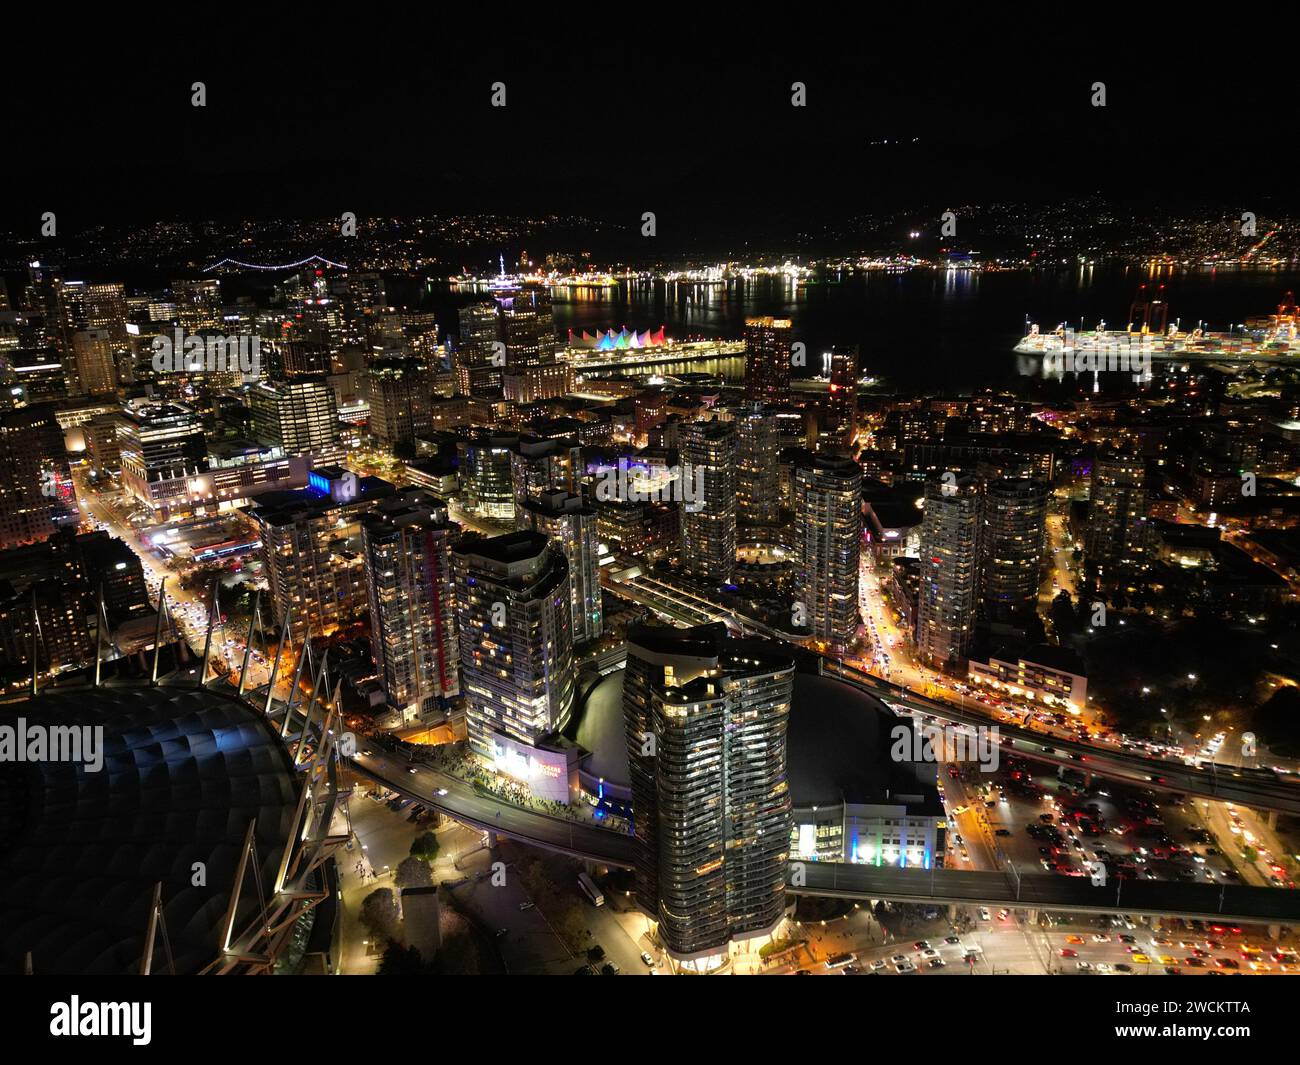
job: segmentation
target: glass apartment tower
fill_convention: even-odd
[[[545,534],[526,530],[465,542],[453,549],[452,562],[456,587],[459,648],[470,746],[476,753],[495,762],[498,736],[532,745],[565,727],[572,711],[574,685],[569,569],[563,553],[551,547]]]
[[[787,726],[791,707],[794,667],[791,657],[778,646],[760,641],[730,639],[721,623],[685,629],[636,624],[628,630],[628,655],[624,688],[624,718],[634,805],[636,902],[658,922],[659,934],[670,955],[683,967],[705,971],[722,964],[733,943],[772,935],[783,919],[786,899],[785,876],[793,810],[787,782]]]

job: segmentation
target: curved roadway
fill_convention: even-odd
[[[1300,815],[1300,781],[1282,779],[1272,770],[1229,767],[1199,768],[1168,760],[1154,759],[1055,736],[1048,736],[1014,725],[991,720],[989,716],[919,695],[903,687],[829,660],[823,660],[825,674],[845,682],[876,698],[950,722],[980,726],[996,725],[1005,749],[1041,761],[1155,789],[1236,803],[1248,807]]]

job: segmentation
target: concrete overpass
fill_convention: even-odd
[[[570,819],[519,807],[478,789],[462,780],[418,761],[411,762],[401,755],[387,752],[358,737],[358,753],[351,761],[356,770],[408,798],[475,828],[573,857],[625,868],[633,866],[633,838],[614,829],[601,827],[585,820]]]
[[[1005,872],[904,868],[858,864],[791,861],[786,882],[793,893],[850,899],[945,904],[955,903],[1096,913],[1124,913],[1263,923],[1300,923],[1300,892],[1241,886],[1121,880],[1095,888],[1087,878]],[[633,867],[635,839],[619,831],[517,807],[436,769],[362,742],[353,764],[358,771],[397,792],[476,828],[574,857],[621,868]]]
[[[1088,877],[942,869],[928,870],[841,863],[791,862],[787,882],[792,893],[859,900],[880,898],[903,902],[945,904],[958,903],[1088,913],[1123,913],[1271,924],[1300,922],[1300,893],[1282,889],[1140,880],[1115,880],[1104,886],[1093,886]]]

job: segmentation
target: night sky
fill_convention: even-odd
[[[957,29],[880,30],[860,49],[829,36],[806,45],[775,21],[711,31],[655,14],[653,34],[594,22],[577,32],[554,25],[540,6],[513,13],[483,10],[471,22],[406,21],[381,8],[337,23],[310,10],[283,28],[215,16],[203,28],[168,9],[167,33],[111,39],[84,25],[41,48],[15,38],[5,56],[4,141],[19,162],[4,169],[0,221],[23,230],[44,210],[59,210],[66,225],[165,218],[494,212],[573,212],[629,225],[655,210],[663,237],[707,227],[719,233],[792,232],[809,223],[881,209],[1023,199],[1065,199],[1092,193],[1121,202],[1262,204],[1294,187],[1294,99],[1281,58],[1212,61],[1174,44],[1129,43],[1122,34],[1099,46],[1045,32],[1012,44],[983,47]],[[492,82],[506,82],[508,107],[489,106]],[[190,106],[190,84],[206,82],[208,107]],[[791,107],[791,82],[807,84],[808,107]],[[1091,84],[1106,82],[1107,107],[1091,107]]]

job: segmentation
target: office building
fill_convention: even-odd
[[[75,373],[74,379],[80,394],[95,396],[113,395],[117,390],[118,380],[115,359],[115,348],[111,335],[107,329],[78,330],[72,337],[72,350]]]
[[[511,475],[516,508],[523,507],[527,502],[539,499],[543,493],[558,489],[570,494],[581,494],[583,477],[583,465],[581,449],[576,439],[562,437],[548,438],[523,436],[516,439],[511,451]]]
[[[836,346],[829,354],[830,378],[823,408],[823,422],[818,449],[853,449],[857,441],[858,348],[854,346]]]
[[[197,498],[206,494],[206,488],[200,486],[199,479],[208,469],[208,454],[205,436],[200,419],[190,407],[179,404],[140,401],[128,405],[122,412],[119,438],[123,484],[134,496],[161,516],[190,509]]]
[[[454,361],[454,370],[457,392],[477,396],[490,394],[496,389],[509,387],[507,398],[523,403],[565,394],[572,388],[572,375],[568,368],[556,362],[555,354],[557,347],[549,293],[534,287],[500,289],[492,298],[462,307],[459,312],[459,340]]]
[[[338,408],[335,392],[323,379],[301,378],[282,382],[260,382],[249,390],[248,401],[252,416],[253,433],[259,441],[279,448],[290,455],[327,454],[333,451],[339,436]]]
[[[41,404],[0,412],[0,549],[41,540],[51,535],[75,507],[61,429],[52,406]]]
[[[514,473],[514,453],[520,441],[517,434],[484,432],[471,439],[457,441],[459,493],[460,502],[467,512],[485,520],[511,526],[516,523],[516,503]]]
[[[223,326],[220,281],[215,278],[175,280],[171,283],[171,288],[177,324],[187,332],[197,332],[203,330],[218,330]]]

